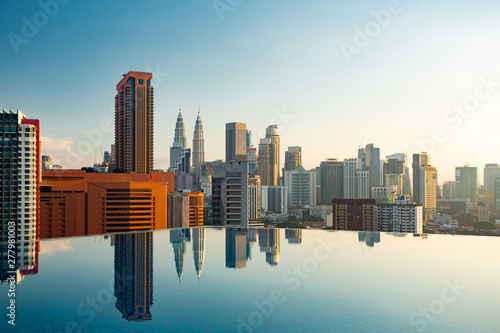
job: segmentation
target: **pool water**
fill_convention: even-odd
[[[438,235],[427,236],[365,232],[342,232],[306,230],[218,228],[208,227],[41,241],[34,255],[35,269],[18,271],[18,283],[15,287],[15,326],[8,324],[9,282],[0,285],[1,332],[170,332],[174,331],[251,332],[499,332],[500,292],[499,269],[500,238],[486,237]]]

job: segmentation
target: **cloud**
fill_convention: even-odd
[[[41,242],[41,244],[40,255],[44,255],[55,252],[66,252],[74,250],[70,243],[72,242],[68,239],[64,240],[54,241],[49,241]]]
[[[85,165],[86,159],[75,152],[74,145],[75,141],[70,139],[58,139],[51,136],[41,136],[42,148],[42,154],[46,154],[51,156],[52,165],[61,165],[67,169],[74,168],[79,169],[83,165]]]

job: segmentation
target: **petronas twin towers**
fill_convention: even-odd
[[[200,115],[200,111],[198,109],[198,114],[195,125],[193,134],[192,159],[192,166],[194,167],[196,175],[199,175],[201,166],[205,161],[205,145],[204,132],[202,120]],[[181,109],[180,107],[179,112],[176,124],[174,140],[174,145],[180,146],[182,150],[187,149],[187,144],[186,131]]]

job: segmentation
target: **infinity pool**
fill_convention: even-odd
[[[499,266],[500,238],[438,235],[424,236],[362,232],[336,232],[307,230],[214,228],[209,227],[43,241],[26,251],[32,266],[16,271],[15,297],[9,297],[10,284],[6,281],[0,286],[1,332],[169,332],[173,331],[252,332],[500,332],[500,270]],[[15,326],[8,324],[8,305],[15,299]],[[2,278],[9,277],[4,262]]]

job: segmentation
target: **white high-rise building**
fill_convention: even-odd
[[[316,182],[316,170],[308,171],[299,165],[295,170],[285,171],[284,182],[285,188],[288,188],[288,206],[303,207],[307,205],[316,205],[317,201]]]
[[[343,163],[343,197],[346,199],[357,199],[357,170],[360,169],[360,163],[359,159],[355,158],[351,158],[349,159],[345,159]]]
[[[6,243],[10,235],[14,233],[16,241],[35,241],[38,237],[39,191],[39,184],[41,180],[41,150],[39,136],[39,120],[29,119],[19,110],[15,111],[0,110],[0,142],[3,142],[3,153],[0,157],[0,172],[4,177],[2,201],[3,205],[0,211],[0,242]],[[8,224],[14,221],[16,225]]]
[[[357,180],[357,198],[360,199],[369,199],[370,197],[370,170],[357,170],[356,178]]]
[[[401,196],[392,204],[376,204],[375,209],[375,217],[378,229],[378,231],[387,232],[416,233],[423,233],[423,211],[422,207],[409,200],[409,196]]]

